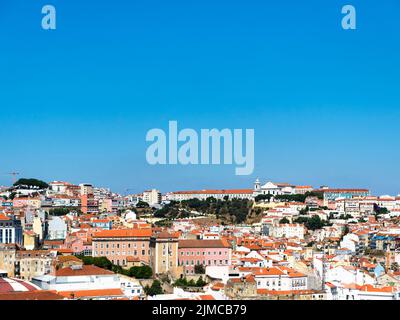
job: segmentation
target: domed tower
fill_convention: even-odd
[[[257,178],[254,184],[254,191],[260,191],[261,187],[261,185],[259,179]]]

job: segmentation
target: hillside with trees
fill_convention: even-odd
[[[204,200],[194,199],[184,200],[180,202],[176,201],[172,201],[159,210],[155,211],[154,215],[155,217],[171,219],[189,217],[194,212],[206,215],[213,215],[224,223],[248,223],[256,217],[261,218],[262,209],[253,209],[253,201],[244,199],[230,199],[226,198],[223,200],[213,198],[215,197],[210,197]]]
[[[20,178],[12,185],[15,187],[32,189],[34,188],[39,189],[44,189],[48,188],[48,184],[45,182],[44,181],[32,178]]]

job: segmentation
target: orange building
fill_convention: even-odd
[[[94,199],[93,195],[89,194],[84,194],[82,195],[81,196],[81,211],[85,214],[96,214],[99,212],[99,208],[98,201]]]

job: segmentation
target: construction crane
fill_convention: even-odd
[[[19,175],[19,172],[9,172],[11,173],[6,173],[13,176],[13,185],[16,181],[16,176]]]
[[[137,190],[137,188],[127,188],[126,187],[125,192],[127,195],[129,191],[132,190]]]

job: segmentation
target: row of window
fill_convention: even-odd
[[[0,225],[0,227],[11,227],[12,225],[12,223],[10,222],[1,222]]]
[[[25,260],[21,261],[21,264],[24,265],[28,265],[32,264],[32,261],[23,261]],[[40,265],[43,265],[44,264],[48,266],[50,265],[50,261],[46,261],[45,263],[42,261],[40,261]],[[33,264],[37,265],[39,264],[37,260],[33,262],[35,263]]]
[[[226,265],[228,264],[228,260],[206,260],[202,261],[198,260],[197,261],[191,260],[192,261],[187,260],[185,261],[178,261],[178,265],[185,266],[183,265],[190,266],[188,265],[194,266],[195,264],[200,265],[200,264],[207,265]]]
[[[0,229],[0,243],[9,243],[13,242],[12,239],[12,229]]]
[[[276,284],[275,280],[273,280],[270,282],[271,281],[266,281],[266,286],[269,287],[270,285],[274,287]],[[278,287],[279,286],[281,286],[281,282],[279,279],[277,282]],[[257,286],[261,286],[261,281],[257,281]]]
[[[305,280],[294,280],[296,281],[292,281],[292,287],[302,287],[306,285]]]
[[[111,255],[115,255],[120,256],[118,255],[127,256],[132,256],[130,255],[137,256],[139,251],[139,254],[140,252],[142,256],[145,255],[146,255],[146,250],[136,250],[132,251],[121,252],[117,251],[94,251],[94,256],[97,256],[98,252],[100,256],[107,255],[105,256]],[[150,250],[147,250],[147,254],[150,255]]]
[[[166,266],[166,262],[164,259],[162,262],[163,267],[164,266]],[[169,264],[170,267],[172,267],[172,261],[170,261]]]
[[[163,250],[162,255],[165,256],[167,255],[167,251],[165,250]],[[168,251],[168,255],[171,256],[173,255],[173,252],[172,251]]]
[[[44,270],[42,267],[39,271],[38,268],[36,268],[35,267],[34,272],[38,272],[38,271],[42,272],[43,274]],[[21,272],[25,272],[25,270],[24,268],[21,268]],[[26,270],[26,271],[31,272],[33,272],[33,270],[29,269]]]
[[[187,251],[186,254],[188,256],[192,255],[193,256],[195,255],[200,256],[200,253],[202,253],[203,257],[205,255],[217,255],[217,253],[216,251],[212,252],[206,252],[204,251],[202,252],[199,251],[196,253],[192,251]],[[227,255],[228,253],[227,251],[223,252],[219,251],[218,254],[219,256],[223,255]],[[185,252],[183,251],[181,251],[181,256],[184,256],[185,254]]]
[[[302,287],[306,286],[305,280],[294,280],[296,281],[292,281],[292,287],[294,288],[298,287]],[[271,285],[273,287],[277,284],[278,287],[281,286],[281,282],[280,280],[274,281],[276,280],[272,280],[270,281],[266,281],[266,286],[269,287]],[[261,286],[261,281],[257,281],[257,286]]]
[[[120,246],[120,244],[118,243],[112,243],[110,246],[108,243],[104,245],[102,242],[99,247],[99,245],[96,242],[94,247],[96,248],[96,249],[100,247],[102,249],[105,248],[117,248],[117,249],[121,247],[124,248],[131,248],[131,244],[130,243],[126,244],[125,243]],[[137,243],[134,243],[132,247],[135,248],[137,248]],[[142,243],[141,247],[144,248],[146,247],[145,243]]]

